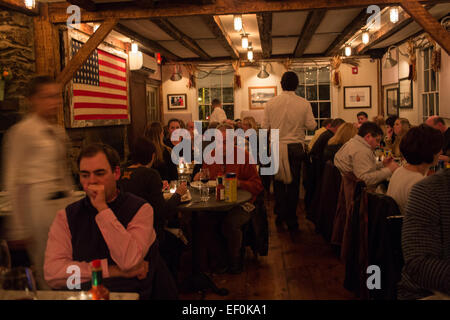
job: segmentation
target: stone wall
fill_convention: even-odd
[[[24,114],[28,111],[29,107],[24,96],[26,85],[35,72],[34,33],[33,18],[22,13],[0,9],[0,66],[6,65],[12,70],[13,78],[6,83],[4,101],[0,101],[0,143],[2,143],[4,133],[8,128],[21,119]],[[0,182],[2,178],[2,174],[0,169]],[[0,158],[0,167],[1,165],[1,157]]]

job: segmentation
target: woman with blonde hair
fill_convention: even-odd
[[[254,118],[250,116],[248,117],[243,118],[242,124],[242,128],[244,131],[244,132],[250,129],[258,130],[258,126]]]
[[[396,136],[396,138],[392,146],[392,150],[394,158],[395,157],[401,157],[402,155],[400,151],[400,144],[402,139],[406,134],[412,126],[410,124],[407,118],[399,118],[395,121],[393,130]]]
[[[323,158],[325,162],[329,160],[334,161],[334,157],[337,152],[343,145],[357,134],[358,130],[352,123],[343,123],[338,129],[333,137],[328,141],[328,145],[325,147],[324,152]]]
[[[157,122],[152,122],[145,130],[145,135],[155,146],[155,161],[153,165],[153,168],[158,171],[162,179],[163,180],[172,181],[178,179],[178,175],[177,166],[172,162],[171,155],[171,149],[163,143],[164,137],[164,132],[161,123]]]

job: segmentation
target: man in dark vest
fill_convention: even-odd
[[[177,296],[175,283],[159,254],[153,222],[153,209],[146,201],[129,193],[120,192],[115,183],[120,178],[119,157],[116,151],[109,146],[101,144],[93,144],[83,148],[77,161],[80,172],[80,181],[87,196],[58,212],[49,232],[45,257],[44,270],[45,279],[52,288],[70,290],[71,274],[67,272],[77,266],[80,271],[81,289],[86,290],[90,288],[91,270],[91,260],[101,259],[104,285],[112,292],[136,292],[140,294],[140,299],[175,299]]]

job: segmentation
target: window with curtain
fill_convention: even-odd
[[[433,49],[430,47],[422,50],[423,56],[423,63],[424,67],[423,80],[422,105],[423,109],[423,118],[424,122],[429,116],[435,115],[439,115],[439,73],[434,71],[432,68],[432,64],[431,62]]]
[[[322,121],[331,117],[331,83],[330,66],[316,66],[314,67],[303,67],[294,69],[299,78],[299,85],[296,91],[296,94],[304,98],[310,102],[315,119],[318,125],[317,129],[321,127]],[[314,135],[315,130],[311,131],[307,130],[307,135]]]
[[[214,99],[219,99],[221,102],[228,119],[234,119],[234,89],[233,85],[234,81],[234,72],[231,66],[229,67],[225,67],[204,69],[198,68],[202,71],[197,72],[198,103],[199,113],[199,120],[208,120],[212,111],[211,104]]]

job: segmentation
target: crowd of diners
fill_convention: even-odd
[[[186,128],[190,134],[191,153],[194,149],[195,124],[191,121],[185,124],[181,119],[170,119],[167,123],[151,122],[130,147],[130,158],[121,163],[118,153],[108,145],[96,143],[83,146],[76,161],[80,183],[86,193],[83,199],[70,203],[67,194],[74,184],[68,183],[63,153],[66,136],[55,128],[55,114],[62,105],[60,85],[49,77],[37,77],[30,83],[28,97],[32,105],[31,114],[9,131],[4,144],[6,184],[13,206],[13,219],[6,224],[4,236],[10,245],[16,265],[25,261],[17,253],[27,251],[36,271],[39,288],[67,289],[67,268],[72,265],[80,266],[82,289],[89,288],[91,273],[90,260],[101,259],[105,285],[112,291],[139,292],[141,299],[176,299],[179,287],[180,261],[192,231],[177,207],[189,188],[185,182],[178,183],[175,193],[167,200],[163,194],[170,182],[178,180],[177,164],[171,160],[172,149],[183,140],[173,139],[172,134],[177,129]],[[286,226],[294,243],[300,241],[297,211],[302,165],[313,158],[320,172],[328,160],[343,174],[351,173],[372,189],[389,179],[386,194],[396,201],[404,218],[402,242],[405,263],[399,288],[399,299],[419,299],[436,292],[450,293],[450,169],[436,170],[438,163],[448,163],[450,155],[450,132],[442,118],[433,115],[423,124],[412,126],[405,118],[376,116],[371,122],[365,112],[358,112],[356,124],[338,118],[324,120],[310,141],[306,141],[305,132],[317,127],[309,102],[295,94],[299,79],[294,72],[285,72],[281,81],[283,92],[266,104],[263,123],[259,124],[251,117],[233,120],[227,119],[219,100],[212,100],[213,110],[207,127],[219,130],[223,137],[224,164],[196,164],[191,179],[198,180],[200,168],[209,169],[210,179],[230,172],[237,173],[238,187],[251,193],[250,206],[237,206],[221,215],[199,214],[197,230],[201,230],[195,263],[201,272],[240,274],[244,267],[243,230],[272,188],[275,199],[274,213],[279,231]],[[279,130],[279,171],[273,176],[260,175],[261,165],[250,163],[249,144],[245,146],[245,164],[225,163],[227,129],[255,129],[255,135],[260,128]],[[43,216],[42,211],[58,212]],[[28,172],[27,178],[21,178],[23,172]]]

